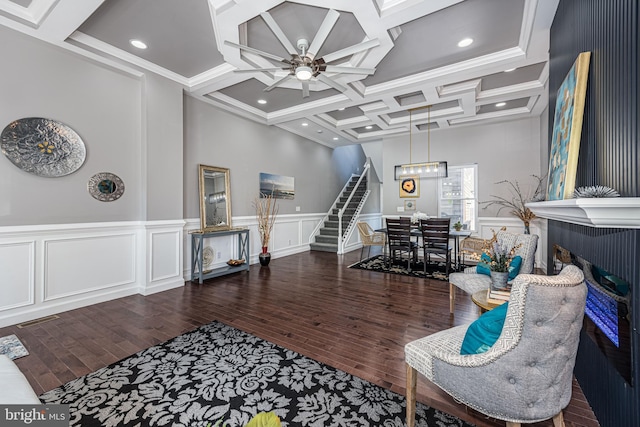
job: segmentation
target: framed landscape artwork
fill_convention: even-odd
[[[582,52],[577,58],[558,90],[557,94],[554,118],[552,141],[550,153],[547,194],[547,200],[560,200],[572,198],[575,186],[580,140],[583,121],[583,115],[589,67],[590,52]]]
[[[279,199],[288,199],[293,200],[295,196],[294,177],[290,177],[266,173],[260,173],[259,177],[260,197],[263,198],[270,195]]]

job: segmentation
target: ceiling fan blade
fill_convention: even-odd
[[[348,67],[346,66],[337,66],[325,65],[325,71],[330,72],[350,74],[366,74],[370,75],[375,73],[375,68]]]
[[[263,51],[229,41],[224,41],[225,44],[252,53],[271,59],[289,64],[291,62],[288,60],[280,57]]]
[[[309,97],[309,81],[302,81],[302,84],[303,98]]]
[[[262,12],[261,16],[267,25],[280,42],[285,49],[292,55],[298,55],[299,52],[297,50],[290,41],[289,41],[280,27],[275,21],[271,15],[267,12]]]
[[[330,9],[325,17],[312,42],[307,51],[312,60],[317,54],[320,49],[326,40],[330,32],[337,21],[340,15],[340,13],[332,9]]]
[[[374,39],[367,41],[342,49],[337,51],[330,54],[325,55],[321,58],[327,63],[331,62],[345,57],[380,45],[379,39]]]
[[[290,69],[287,67],[281,67],[279,68],[265,68],[245,69],[240,69],[232,70],[237,73],[256,72],[270,72],[285,71]]]
[[[288,74],[283,77],[277,80],[272,84],[264,89],[265,92],[267,92],[277,87],[281,84],[291,76],[292,75]]]
[[[318,80],[321,81],[326,84],[341,92],[345,92],[348,88],[344,86],[321,74],[320,73],[317,77]]]

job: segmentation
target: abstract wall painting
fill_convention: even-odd
[[[546,200],[561,200],[571,198],[574,192],[585,101],[590,57],[590,52],[581,52],[558,90],[557,94],[554,118],[552,141],[550,153],[547,194]]]
[[[400,198],[418,198],[420,194],[420,180],[418,176],[408,176],[400,180],[400,184],[399,193]]]

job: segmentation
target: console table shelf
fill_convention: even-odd
[[[197,279],[199,284],[203,284],[203,280],[241,271],[249,271],[249,229],[237,229],[209,232],[203,232],[197,231],[192,233],[191,252],[191,282]],[[228,236],[231,235],[238,235],[238,259],[245,259],[244,263],[237,266],[224,266],[206,271],[203,270],[203,257],[204,249],[203,242],[205,238],[211,238]]]

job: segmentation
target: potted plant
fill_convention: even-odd
[[[481,260],[487,263],[489,268],[492,282],[492,289],[499,290],[503,290],[507,288],[507,284],[509,273],[509,267],[515,255],[516,250],[523,245],[519,244],[510,248],[503,244],[498,243],[497,235],[492,228],[493,237],[485,242],[483,253]]]
[[[268,246],[271,234],[278,212],[278,207],[273,194],[269,194],[261,193],[260,197],[256,198],[253,203],[255,208],[258,228],[258,232],[260,237],[262,251],[259,255],[259,261],[262,266],[266,266],[270,263],[271,256],[268,250]]]
[[[455,231],[461,231],[461,230],[463,226],[461,222],[459,221],[457,221],[457,222],[453,224]]]

